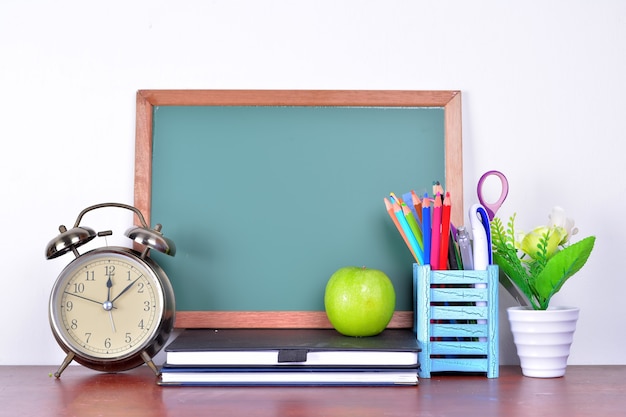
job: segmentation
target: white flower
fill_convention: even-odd
[[[578,232],[578,229],[574,227],[574,220],[565,216],[565,212],[561,207],[555,206],[549,216],[549,225],[537,227],[529,233],[519,232],[516,235],[516,247],[528,255],[533,259],[538,259],[539,253],[539,244],[540,240],[548,236],[545,257],[549,258],[568,242],[570,237]]]
[[[554,206],[549,217],[549,222],[547,226],[548,228],[552,228],[556,227],[564,229],[565,233],[559,245],[562,245],[568,242],[570,237],[578,233],[578,229],[573,225],[575,224],[574,220],[565,216],[565,210],[558,206]]]

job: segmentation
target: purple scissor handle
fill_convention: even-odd
[[[491,170],[483,174],[480,178],[477,187],[477,191],[478,197],[480,204],[484,207],[486,211],[490,221],[494,218],[496,213],[503,203],[507,197],[509,188],[507,179],[504,174],[500,172],[495,170]],[[501,184],[501,193],[497,201],[493,203],[486,202],[484,199],[482,190],[484,181],[490,176],[496,175],[500,180]]]

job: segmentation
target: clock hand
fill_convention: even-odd
[[[124,288],[112,301],[111,299],[111,303],[115,302],[118,298],[130,289],[141,277],[141,275],[138,277]]]
[[[64,291],[64,293],[70,295],[92,302],[96,303],[102,306],[103,304],[102,302],[91,299],[77,294],[66,291]],[[113,308],[115,308],[114,306]]]
[[[116,329],[113,318],[112,314],[112,310],[108,310],[109,315],[112,328],[112,330],[115,334],[116,333]]]
[[[112,282],[110,275],[109,277],[106,284],[107,288],[107,299],[103,304],[103,308],[107,311],[108,311],[111,324],[112,328],[112,330],[115,334],[116,328],[114,322],[112,314],[113,305],[111,301],[110,302]]]
[[[112,281],[110,277],[109,277],[106,284],[107,288],[107,297],[106,301],[109,302],[110,300],[111,289],[112,285]]]

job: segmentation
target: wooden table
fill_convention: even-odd
[[[626,415],[626,366],[568,366],[566,377],[554,379],[538,379],[523,377],[518,367],[502,366],[499,379],[490,379],[480,376],[441,376],[420,380],[419,387],[344,387],[340,388],[332,387],[219,387],[161,387],[156,385],[154,374],[146,366],[121,374],[102,374],[77,366],[69,367],[59,380],[48,376],[56,367],[28,366],[2,366],[0,370],[0,416],[134,416],[212,416],[246,417],[263,416],[340,416],[344,417],[391,416],[532,416],[605,417]]]

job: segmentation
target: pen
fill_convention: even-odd
[[[473,258],[472,247],[468,233],[465,226],[459,226],[457,230],[457,240],[461,257],[462,265],[464,270],[473,270]]]

